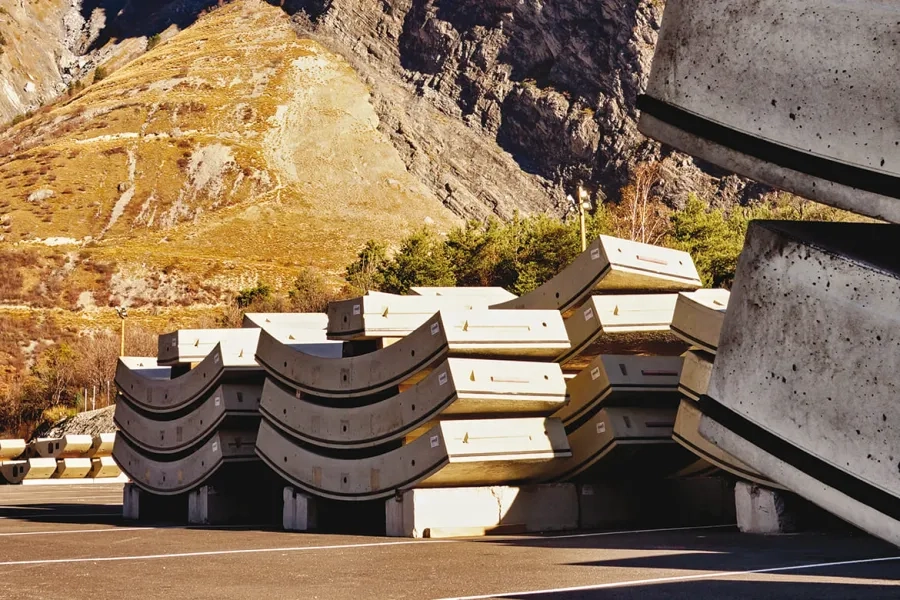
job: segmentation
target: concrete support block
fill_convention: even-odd
[[[789,533],[797,530],[796,519],[789,507],[785,492],[771,489],[747,482],[738,482],[735,487],[735,506],[738,527],[742,533],[765,534],[772,534]]]
[[[484,535],[488,533],[514,533],[575,530],[578,526],[578,499],[574,484],[546,484],[520,487],[501,486],[462,488],[437,488],[409,490],[385,502],[386,535],[396,537],[446,537]]]
[[[123,491],[123,519],[128,520],[139,520],[140,516],[140,502],[142,491],[132,483],[125,483]]]
[[[318,525],[317,503],[316,499],[290,486],[286,486],[283,490],[283,501],[282,524],[284,531],[310,531],[316,529]]]
[[[188,493],[188,524],[209,525],[229,523],[238,519],[245,510],[246,505],[242,495],[230,493],[211,485],[204,485]]]

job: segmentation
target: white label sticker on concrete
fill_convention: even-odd
[[[216,396],[214,400],[214,404],[216,407],[220,406],[221,400],[219,396]]]
[[[595,380],[599,378],[601,374],[601,371],[599,367],[594,367],[591,371],[590,375],[591,373],[592,380]]]
[[[436,448],[439,444],[439,436],[431,436],[430,441],[431,448]]]
[[[357,316],[361,314],[361,305],[357,304],[353,306],[353,316]]]
[[[439,376],[439,385],[442,386],[446,384],[448,380],[448,377],[446,372],[442,372]]]
[[[433,323],[431,327],[431,333],[432,335],[436,335],[440,332],[440,327],[439,323]]]
[[[594,260],[598,260],[600,257],[600,249],[598,248],[593,248],[591,251],[591,259]]]
[[[598,434],[600,434],[605,433],[606,429],[606,425],[605,422],[598,422],[596,426],[596,430]]]
[[[218,452],[218,444],[217,442],[213,442],[212,447],[212,451],[214,452]]]
[[[584,312],[584,320],[587,321],[592,320],[594,316],[592,308],[587,308]]]

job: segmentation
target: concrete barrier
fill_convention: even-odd
[[[731,171],[820,202],[888,221],[900,222],[900,157],[896,143],[900,138],[900,124],[896,117],[895,65],[899,59],[895,28],[900,19],[900,5],[890,2],[843,2],[839,0],[761,0],[750,11],[742,0],[711,3],[700,0],[677,0],[667,3],[646,94],[639,99],[640,118],[639,127],[644,134]]]
[[[135,409],[126,401],[119,402],[113,418],[122,435],[126,436],[132,444],[148,454],[172,454],[188,450],[207,437],[228,419],[232,421],[258,419],[262,385],[257,383],[227,383],[219,386],[202,400],[192,406],[191,411],[165,420],[151,418]]]
[[[719,289],[704,289],[686,293],[680,293],[676,303],[671,326],[672,332],[693,346],[710,353],[715,354],[730,295],[729,290]]]
[[[701,398],[701,435],[770,479],[874,535],[900,545],[900,405],[897,400],[900,354],[894,333],[900,329],[900,257],[896,250],[900,227],[874,224],[763,222],[751,223],[741,257],[707,395]]]
[[[473,297],[486,300],[491,304],[499,303],[515,299],[517,296],[501,287],[440,287],[412,286],[409,293],[422,296],[465,297]]]
[[[323,332],[327,329],[328,317],[326,313],[245,313],[242,322],[242,328],[259,328],[273,333],[282,330],[310,330],[316,332]]]
[[[209,479],[227,462],[243,462],[257,460],[254,452],[255,432],[245,431],[218,431],[208,440],[190,454],[171,461],[165,461],[145,455],[124,436],[118,438],[114,449],[113,458],[123,472],[128,475],[132,482],[142,489],[152,494],[167,496],[182,494],[200,486]]]
[[[417,487],[450,487],[510,484],[532,481],[542,475],[553,461],[571,455],[562,424],[558,420],[537,418],[477,421],[442,421],[411,442],[399,448],[369,458],[343,459],[316,454],[286,437],[265,420],[261,422],[257,443],[257,452],[274,471],[291,484],[313,495],[340,500],[371,500],[388,497],[400,491]]]
[[[600,355],[588,367],[573,378],[566,381],[570,402],[555,414],[567,427],[603,407],[613,406],[660,407],[674,409],[679,403],[678,383],[682,372],[683,358],[677,357],[633,356],[627,355]]]
[[[91,447],[85,456],[92,458],[97,457],[106,457],[111,456],[116,436],[115,432],[110,432],[106,433],[100,433],[92,436],[92,443]]]
[[[38,438],[29,443],[28,447],[30,456],[34,457],[59,459],[64,458],[76,458],[85,457],[90,451],[93,444],[93,437],[90,435],[76,435],[70,434],[57,438]]]
[[[262,369],[257,365],[253,356],[237,358],[233,355],[224,356],[221,351],[221,347],[217,345],[197,366],[180,376],[170,380],[161,380],[145,378],[132,371],[121,361],[117,365],[115,383],[125,401],[146,412],[162,414],[180,411],[203,399],[218,385],[236,380],[246,383],[255,381],[261,384],[264,376]]]
[[[7,439],[5,440],[0,440],[0,461],[17,459],[25,453],[27,444],[24,439]]]
[[[568,401],[565,381],[558,364],[546,363],[449,358],[438,364],[424,379],[401,393],[367,405],[343,404],[326,405],[297,398],[294,390],[287,390],[271,379],[266,379],[260,409],[263,417],[287,435],[317,447],[342,449],[370,447],[401,439],[418,428],[429,427],[435,418],[483,418],[491,415],[550,416]]]
[[[24,480],[41,479],[48,479],[56,472],[57,466],[57,461],[53,458],[30,458],[26,460],[16,460],[0,462],[0,474],[7,483],[12,484],[21,484]]]
[[[441,310],[462,311],[477,309],[488,309],[488,300],[474,296],[414,296],[382,295],[364,296],[347,300],[328,303],[328,327],[327,332],[329,339],[356,340],[404,337],[419,327],[434,314]]]
[[[57,479],[82,479],[88,477],[92,467],[92,462],[90,458],[62,458],[57,461],[57,466],[52,478]]]
[[[555,311],[509,311],[473,310],[456,313],[443,311],[433,315],[414,331],[396,343],[371,353],[338,359],[326,359],[312,356],[284,345],[266,332],[261,333],[256,358],[270,376],[284,385],[309,395],[328,398],[356,398],[370,396],[394,389],[402,383],[414,384],[427,374],[435,364],[450,355],[495,358],[506,356],[544,358],[556,357],[569,346],[561,316]]]
[[[492,306],[497,309],[544,309],[559,310],[566,316],[585,301],[594,291],[623,293],[632,292],[671,292],[698,289],[701,285],[700,279],[690,255],[684,252],[607,236],[600,236],[566,268],[554,277],[533,291],[519,298]]]
[[[99,456],[101,457],[91,458],[91,467],[87,477],[95,479],[100,479],[115,478],[121,476],[121,471],[112,456]]]
[[[506,486],[407,490],[386,501],[386,535],[396,537],[430,538],[486,535],[490,533],[517,533],[577,530],[579,513],[577,492],[574,484],[544,484],[518,487]]]
[[[644,294],[639,295],[613,295],[593,296],[565,319],[565,327],[572,347],[556,359],[568,371],[582,371],[594,357],[603,354],[633,354],[680,355],[687,347],[670,329],[678,294]]]

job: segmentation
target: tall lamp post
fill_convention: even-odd
[[[578,187],[578,198],[577,202],[570,194],[567,198],[573,208],[579,213],[581,241],[581,251],[584,252],[587,246],[586,239],[586,232],[585,211],[590,210],[592,206],[591,205],[588,192],[580,185]]]
[[[115,309],[118,316],[121,320],[120,341],[120,356],[125,356],[125,321],[128,315],[127,308],[122,307],[118,307]]]

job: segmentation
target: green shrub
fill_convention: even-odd
[[[151,50],[157,46],[161,41],[160,34],[157,33],[150,36],[147,41],[147,51]]]

